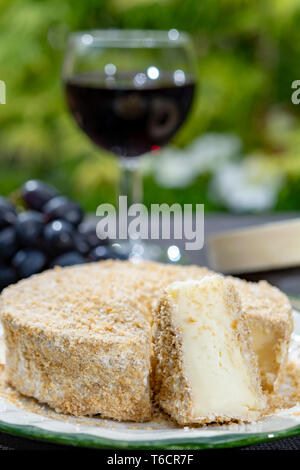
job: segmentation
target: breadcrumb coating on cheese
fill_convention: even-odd
[[[100,334],[113,335],[142,334],[149,323],[153,306],[153,302],[159,298],[161,289],[175,279],[182,279],[192,269],[147,262],[137,265],[128,262],[107,261],[65,268],[58,268],[33,276],[5,289],[1,298],[3,317],[17,319],[19,325],[23,323],[34,329],[41,329],[49,334],[58,333],[68,333],[95,338]],[[201,277],[209,272],[204,268],[195,268],[195,274]]]
[[[5,289],[1,295],[2,315],[6,317],[17,318],[18,323],[25,322],[27,326],[45,329],[50,333],[63,331],[90,337],[99,334],[126,334],[130,329],[139,334],[145,326],[143,319],[151,319],[153,303],[158,300],[163,289],[174,280],[199,279],[213,272],[204,267],[164,265],[152,262],[144,262],[137,264],[121,261],[106,261],[65,268],[56,268],[21,281]],[[291,307],[287,298],[281,291],[265,282],[251,283],[235,278],[229,278],[238,290],[241,297],[243,310],[249,315],[259,315],[277,322],[288,320],[292,329]],[[141,322],[129,322],[137,315]],[[118,332],[113,330],[118,327]]]
[[[243,308],[248,314],[254,316],[258,314],[264,319],[268,319],[274,322],[289,321],[291,331],[292,331],[293,325],[291,315],[291,305],[286,295],[274,286],[271,286],[267,281],[250,282],[237,278],[231,277],[227,277],[237,289],[242,299]]]

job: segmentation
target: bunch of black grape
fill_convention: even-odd
[[[98,238],[96,232],[96,220],[84,220],[83,210],[78,203],[62,195],[52,186],[38,180],[29,180],[21,188],[20,195],[23,203],[27,210],[17,213],[16,208],[8,199],[0,196],[0,290],[22,278],[28,277],[45,269],[57,266],[67,266],[106,259],[120,257],[103,241]]]

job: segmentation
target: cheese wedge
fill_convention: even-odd
[[[222,273],[244,273],[299,266],[300,262],[300,246],[299,242],[300,232],[300,218],[291,220],[269,223],[258,226],[243,228],[217,234],[210,237],[208,241],[208,257],[211,268]]]
[[[173,283],[167,287],[163,295],[155,316],[153,379],[154,395],[160,406],[176,421],[182,425],[237,421],[249,422],[257,419],[261,416],[265,406],[265,400],[262,393],[256,359],[250,344],[250,335],[246,317],[242,311],[239,297],[234,287],[220,275],[212,275],[197,281],[193,280]]]

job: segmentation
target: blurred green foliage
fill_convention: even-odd
[[[66,109],[60,78],[61,63],[66,36],[72,30],[95,28],[181,29],[189,31],[193,36],[198,56],[199,90],[193,111],[184,127],[175,140],[176,145],[183,147],[196,137],[207,131],[234,133],[243,139],[245,152],[258,151],[284,170],[286,183],[279,196],[277,209],[300,209],[300,123],[299,108],[291,103],[291,82],[300,78],[299,66],[300,46],[299,36],[300,24],[300,0],[266,0],[256,1],[226,0],[141,0],[0,0],[0,79],[7,83],[7,105],[0,105],[0,192],[6,194],[18,187],[26,178],[37,177],[48,180],[65,192],[78,198],[90,211],[103,200],[112,201],[119,174],[115,158],[99,150],[79,131]],[[203,202],[211,209],[217,208],[208,198],[206,190],[209,175],[203,175],[189,188],[182,190],[158,188],[149,176],[146,181],[146,202],[165,201]]]

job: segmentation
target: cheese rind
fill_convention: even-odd
[[[154,373],[153,377],[155,398],[161,407],[180,424],[239,421],[250,421],[258,419],[261,415],[266,402],[261,391],[259,376],[255,356],[250,347],[250,335],[246,319],[242,312],[239,298],[234,288],[220,276],[214,275],[199,281],[176,282],[167,287],[156,314],[155,323]]]

